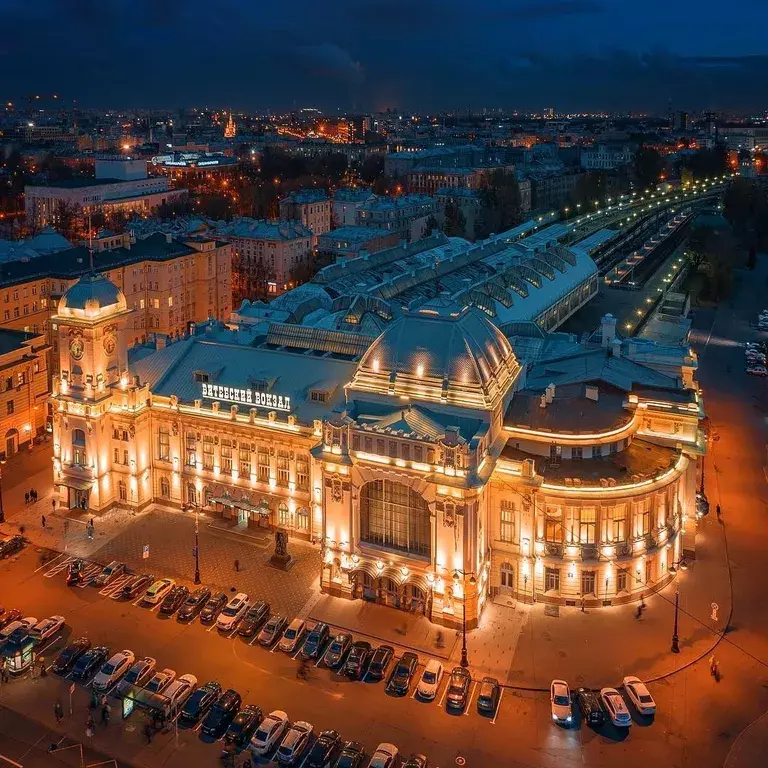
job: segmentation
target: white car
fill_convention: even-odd
[[[62,628],[65,622],[64,617],[55,615],[40,621],[31,628],[29,634],[34,638],[40,640],[46,639]]]
[[[435,659],[430,659],[425,668],[417,685],[416,691],[418,696],[423,699],[431,700],[435,698],[440,683],[443,675],[443,667],[442,663]]]
[[[295,765],[300,762],[302,754],[306,748],[313,731],[313,726],[307,722],[301,721],[296,721],[287,731],[276,753],[276,758],[279,763],[285,765]]]
[[[149,605],[156,605],[160,603],[166,595],[175,585],[175,581],[173,579],[165,578],[156,581],[151,585],[144,595],[143,602]]]
[[[765,366],[759,365],[753,366],[747,366],[746,373],[750,375],[754,375],[764,377],[768,374],[768,370]]]
[[[287,653],[293,653],[297,648],[304,636],[306,625],[304,620],[298,619],[294,619],[285,631],[278,645],[279,649]]]
[[[623,687],[629,698],[639,713],[643,715],[654,715],[656,710],[656,704],[647,687],[640,679],[634,676],[626,676],[623,680]]]
[[[163,691],[163,695],[168,699],[168,703],[172,711],[177,711],[184,703],[193,692],[197,686],[197,678],[193,675],[187,674],[179,677],[169,684]]]
[[[397,747],[390,743],[380,743],[376,749],[368,765],[369,768],[391,768],[396,765],[398,751]]]
[[[553,721],[557,723],[570,724],[573,719],[572,707],[570,690],[567,682],[555,679],[551,682],[550,693],[551,712]]]
[[[149,683],[145,686],[145,690],[155,693],[161,693],[176,678],[176,672],[171,669],[167,668],[159,672],[155,672]]]
[[[135,656],[133,652],[129,650],[122,650],[111,657],[102,667],[93,680],[93,688],[98,691],[103,691],[109,688],[123,676],[128,671],[135,661]]]
[[[601,700],[608,717],[615,726],[620,727],[629,727],[631,724],[631,716],[627,707],[623,699],[617,690],[612,688],[603,688],[600,692]]]
[[[15,630],[21,628],[29,628],[24,622],[23,620],[16,620],[7,625],[0,630],[0,642],[6,641]]]
[[[271,750],[277,743],[287,729],[289,724],[289,720],[287,714],[282,711],[276,710],[267,715],[261,723],[258,729],[251,739],[249,746],[250,751],[255,755],[260,756],[265,754]]]
[[[228,631],[234,629],[248,610],[250,606],[248,595],[244,593],[238,593],[230,600],[219,615],[216,625],[218,630],[222,632]]]

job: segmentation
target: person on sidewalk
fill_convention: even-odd
[[[61,703],[58,699],[54,705],[54,712],[57,722],[57,723],[61,723],[64,715],[63,712],[63,708]]]
[[[144,734],[148,745],[151,744],[153,735],[153,728],[151,724],[147,721],[144,726]]]
[[[95,722],[92,716],[90,714],[86,721],[86,734],[88,738],[92,738],[95,732]]]
[[[46,519],[45,515],[41,515],[41,523],[42,529],[45,529],[46,527]]]
[[[716,662],[714,654],[709,657],[708,662],[710,674],[711,676],[715,676],[714,675],[715,666]]]
[[[718,520],[721,520],[721,508],[720,504],[717,504],[716,507],[716,513]]]
[[[236,559],[234,561],[234,568],[236,572],[239,572],[240,570],[240,566],[239,561],[240,560]]]
[[[102,708],[101,715],[101,721],[103,725],[108,726],[111,713],[111,706],[107,703],[105,703]]]
[[[585,598],[582,596],[580,601],[581,611],[583,613],[585,613]]]
[[[719,683],[721,678],[719,661],[716,660],[714,664],[713,674],[716,682]]]
[[[55,513],[56,504],[56,500],[54,499],[52,499],[51,503],[52,509],[52,513]]]
[[[29,505],[29,492],[25,492],[25,504]]]

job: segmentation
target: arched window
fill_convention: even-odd
[[[169,481],[166,477],[162,477],[160,481],[160,493],[162,498],[169,499],[170,497],[170,485]]]
[[[388,480],[375,480],[363,486],[360,497],[360,519],[361,541],[422,556],[430,556],[430,514],[427,502],[417,493],[407,486]]]
[[[288,506],[282,501],[278,506],[278,525],[281,527],[292,527],[291,517]]]
[[[198,501],[197,496],[197,491],[194,483],[189,483],[187,486],[187,502],[191,505],[197,505]]]
[[[81,429],[75,429],[72,433],[72,442],[73,464],[80,466],[84,466],[87,464],[86,441],[85,432]]]

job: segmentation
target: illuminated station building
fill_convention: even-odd
[[[527,314],[525,297],[515,293],[519,318],[501,330],[492,302],[448,290],[452,276],[446,271],[439,290],[402,305],[385,320],[383,299],[375,307],[382,327],[373,338],[339,328],[332,320],[352,310],[342,302],[321,309],[322,279],[298,289],[327,323],[272,322],[228,327],[210,321],[185,338],[166,345],[126,348],[126,321],[131,313],[120,290],[101,275],[87,275],[65,293],[54,318],[59,333],[60,375],[54,380],[54,486],[61,504],[87,505],[96,515],[115,506],[195,508],[267,530],[282,528],[321,547],[323,592],[421,611],[438,624],[475,626],[487,599],[502,592],[525,601],[603,605],[636,599],[670,580],[694,531],[698,460],[704,451],[702,402],[693,377],[698,362],[690,349],[619,337],[610,314],[588,340],[545,330]],[[594,280],[594,271],[578,271],[582,255],[571,251],[578,284]],[[552,304],[575,288],[564,283],[551,291]],[[548,317],[540,295],[529,315]],[[503,309],[507,299],[498,283],[496,294]],[[387,260],[385,250],[370,258]],[[500,249],[489,256],[498,265]]]

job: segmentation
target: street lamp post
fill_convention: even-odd
[[[3,505],[2,490],[2,469],[0,466],[0,523],[4,523],[5,521]],[[0,462],[0,464],[3,463],[5,462]]]
[[[466,624],[466,616],[467,600],[466,589],[467,573],[456,568],[455,574],[458,578],[458,574],[461,573],[463,580],[463,595],[462,618],[462,647],[460,664],[462,668],[466,669],[469,665],[468,658]],[[476,584],[474,573],[470,573],[470,577],[469,582],[472,587]]]
[[[678,621],[679,607],[679,587],[675,593],[675,603],[674,628],[672,638],[671,651],[674,653],[679,653]]]
[[[195,508],[195,545],[194,549],[195,561],[195,565],[194,584],[197,585],[201,584],[201,579],[199,565],[199,526],[198,522],[199,510],[197,506]]]

